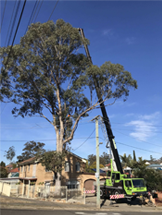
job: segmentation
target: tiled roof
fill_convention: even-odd
[[[30,158],[19,163],[19,165],[30,163],[35,160],[36,157],[31,157],[33,158]]]
[[[30,163],[36,159],[36,157],[31,157],[33,158],[30,158],[21,162],[19,162],[19,165],[21,165],[25,164]],[[67,152],[70,154],[82,160],[84,159],[79,156],[71,152]]]
[[[13,173],[19,172],[19,169],[17,168],[12,169],[10,172]]]
[[[13,167],[13,164],[8,164],[6,167],[8,168]]]

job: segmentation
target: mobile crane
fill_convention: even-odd
[[[123,171],[118,152],[114,138],[115,138],[112,131],[110,123],[103,100],[101,94],[98,81],[94,73],[93,78],[93,79],[98,99],[99,99],[100,106],[103,118],[103,119],[109,140],[113,159],[111,159],[111,171],[107,171],[107,176],[104,185],[100,185],[100,193],[101,197],[106,198],[111,198],[111,196],[121,196],[130,200],[135,198],[138,196],[148,197],[149,199],[149,194],[147,191],[146,185],[145,184],[144,179],[140,178],[128,178],[126,174],[123,174]],[[91,57],[89,53],[88,46],[84,44],[85,51],[88,59],[89,59],[90,63],[93,64],[92,61]],[[83,39],[85,38],[84,32],[82,28],[78,29]]]

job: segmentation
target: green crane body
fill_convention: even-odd
[[[115,171],[113,170],[112,159],[111,160],[111,171],[108,171],[107,173],[107,177],[105,181],[104,188],[100,188],[104,191],[103,194],[110,195],[126,194],[125,195],[126,199],[127,197],[130,198],[138,196],[148,196],[148,194],[147,189],[145,184],[144,179],[140,178],[127,178],[129,177],[125,174],[121,174],[119,171]]]

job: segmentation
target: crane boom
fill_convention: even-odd
[[[100,90],[98,81],[95,75],[93,75],[93,79],[97,95],[97,96],[99,100],[101,110],[103,118],[103,121],[105,125],[108,137],[110,142],[110,146],[114,157],[117,169],[122,175],[123,173],[123,171],[119,156],[116,145],[114,138],[115,138],[112,131],[110,121],[108,117],[104,103],[102,97]],[[88,58],[91,63],[93,64],[88,48],[88,46],[84,44],[85,51]],[[79,28],[80,33],[83,39],[84,38],[85,38],[84,32],[82,28]]]

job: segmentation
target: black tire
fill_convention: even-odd
[[[104,190],[100,189],[100,198],[103,199],[104,197]]]
[[[119,190],[113,190],[113,195],[117,195],[121,194],[121,191]],[[117,204],[119,201],[119,199],[114,200],[116,201]]]

